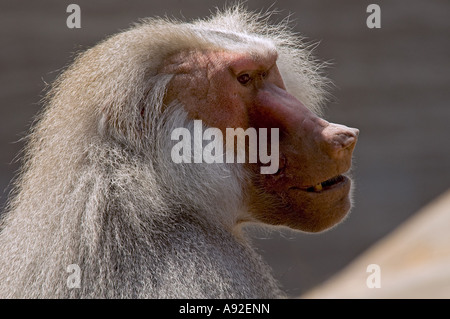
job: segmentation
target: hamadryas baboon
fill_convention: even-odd
[[[238,6],[216,14],[208,19],[188,23],[158,19],[146,19],[128,30],[109,38],[83,53],[58,77],[46,96],[45,107],[31,131],[25,153],[24,164],[1,224],[0,243],[0,297],[185,298],[270,298],[283,296],[269,269],[254,250],[243,228],[249,224],[284,226],[308,232],[322,231],[341,221],[350,209],[350,178],[344,174],[349,170],[358,130],[327,122],[319,117],[326,82],[307,48],[284,24],[270,25],[265,17],[249,12]],[[278,128],[279,169],[273,174],[260,174],[261,163],[175,163],[171,157],[173,130],[181,127],[192,130],[194,120],[202,120],[203,126],[219,129],[225,133],[226,128]],[[67,285],[67,265],[77,264],[82,272],[78,289]]]

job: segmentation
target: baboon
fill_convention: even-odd
[[[340,222],[349,211],[351,204],[351,179],[347,174],[359,130],[330,123],[320,117],[328,82],[306,44],[283,23],[269,24],[267,15],[249,12],[240,5],[217,12],[207,19],[185,22],[159,18],[145,19],[76,56],[73,63],[54,81],[44,100],[45,107],[32,127],[24,153],[23,167],[17,178],[1,224],[0,245],[0,297],[7,298],[270,298],[285,297],[270,269],[252,247],[251,240],[245,231],[246,225],[266,225],[308,232],[323,231]],[[263,163],[175,163],[171,157],[173,129],[183,127],[193,131],[193,120],[201,120],[205,127],[218,128],[225,133],[227,128],[279,128],[279,167],[275,174],[260,174]],[[79,285],[74,287],[68,284],[68,265],[79,266]],[[267,145],[275,151],[276,144]]]

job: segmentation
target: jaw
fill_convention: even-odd
[[[283,181],[283,178],[275,175],[270,176],[257,177],[254,183],[253,194],[249,197],[257,200],[251,200],[252,203],[260,203],[255,205],[250,205],[253,216],[260,221],[267,224],[281,226],[286,226],[292,229],[308,232],[320,232],[330,228],[342,221],[350,210],[351,206],[351,187],[352,181],[350,177],[342,175],[338,175],[316,185],[312,186],[293,186],[291,181]]]
[[[340,175],[343,178],[333,187],[326,187],[319,191],[311,191],[311,187],[306,190],[295,188],[290,188],[287,193],[286,200],[286,206],[288,210],[287,214],[290,214],[293,222],[288,226],[294,229],[310,232],[319,232],[332,227],[342,221],[349,211],[351,207],[350,191],[351,189],[351,178]]]

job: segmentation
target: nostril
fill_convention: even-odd
[[[336,136],[335,142],[335,146],[339,149],[345,149],[350,147],[354,144],[355,144],[357,139],[357,135],[350,134],[346,133],[343,133]]]
[[[334,158],[340,158],[347,157],[352,151],[356,144],[359,134],[359,130],[355,128],[351,128],[343,125],[338,124],[330,123],[321,133],[323,139],[324,145],[326,152]]]
[[[347,148],[353,146],[356,142],[358,138],[359,134],[359,129],[353,128],[348,128],[345,131],[340,133],[336,134],[335,141],[339,146],[343,148]]]
[[[359,130],[348,130],[348,131],[336,134],[333,139],[332,146],[330,149],[332,156],[336,158],[347,157],[353,150],[356,144],[358,137]]]

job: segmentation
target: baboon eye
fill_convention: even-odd
[[[238,80],[240,84],[245,85],[249,83],[251,79],[250,75],[246,73],[241,75],[240,74],[237,78],[237,80]]]
[[[263,71],[261,74],[261,76],[263,79],[267,77],[268,73],[269,72]]]

